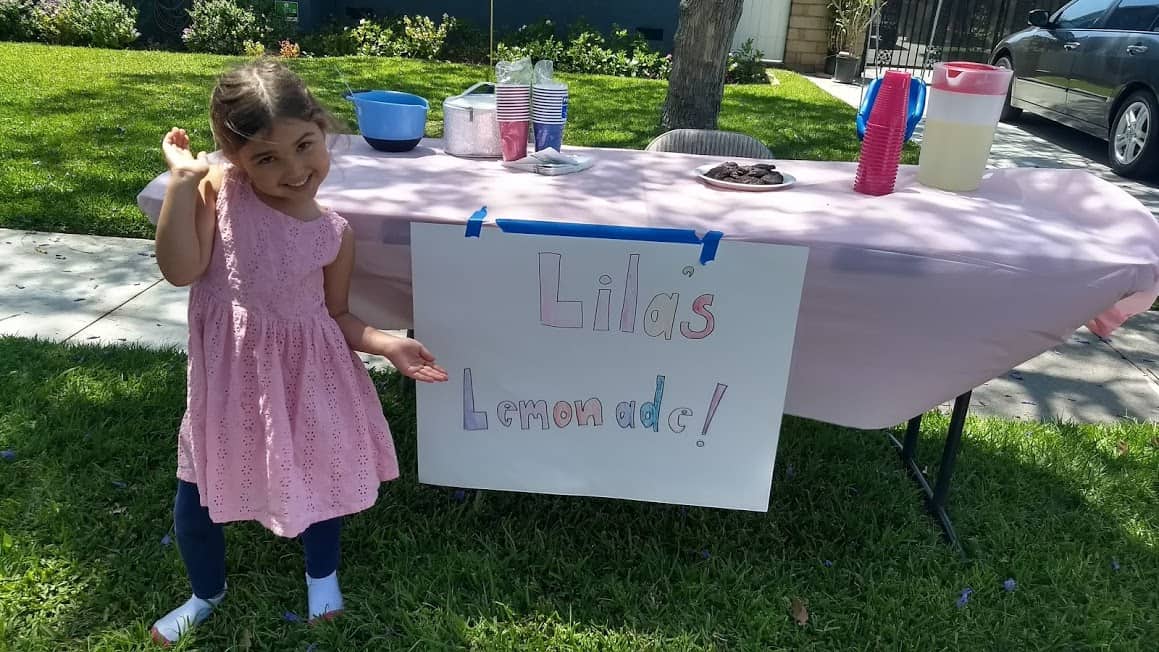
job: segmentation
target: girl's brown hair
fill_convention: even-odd
[[[341,124],[314,97],[300,78],[286,66],[272,58],[263,58],[234,69],[221,76],[211,95],[210,110],[211,128],[218,147],[227,153],[236,153],[245,143],[271,128],[276,120],[289,118],[316,123],[326,134],[337,133]]]

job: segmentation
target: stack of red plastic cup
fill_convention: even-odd
[[[882,81],[869,116],[862,145],[854,186],[854,190],[867,195],[882,196],[893,192],[898,172],[902,148],[905,141],[910,74],[890,70]]]
[[[504,161],[518,160],[527,156],[527,146],[531,113],[530,84],[520,84],[498,83],[496,87],[497,116],[501,141],[502,157]]]

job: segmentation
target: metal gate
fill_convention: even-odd
[[[1034,9],[1053,11],[1061,7],[1068,0],[886,0],[880,14],[880,24],[871,30],[867,45],[865,65],[887,68],[927,68],[939,61],[964,61],[987,62],[994,45],[1007,35],[1025,27],[1027,14]]]

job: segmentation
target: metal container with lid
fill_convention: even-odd
[[[458,95],[447,98],[443,104],[444,128],[443,132],[445,152],[456,156],[474,158],[499,158],[502,154],[501,141],[498,126],[494,85],[488,82],[480,82]]]

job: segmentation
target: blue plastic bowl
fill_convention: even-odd
[[[423,137],[429,109],[429,101],[419,96],[403,92],[370,90],[347,93],[346,98],[354,104],[360,132],[366,141],[376,150],[390,152],[406,152],[416,147]]]

